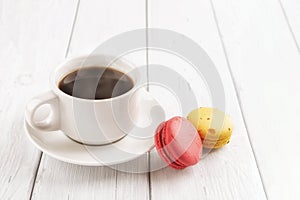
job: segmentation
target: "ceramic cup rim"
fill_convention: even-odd
[[[129,74],[113,66],[108,67],[119,71],[126,74],[126,75],[130,77],[133,82],[133,87],[128,91],[118,96],[104,99],[88,99],[71,96],[72,95],[67,94],[60,89],[59,90],[58,84],[61,79],[68,74],[72,72],[81,68],[83,66],[74,67],[66,73],[63,74],[58,72],[62,69],[66,67],[66,65],[73,61],[79,61],[77,62],[83,61],[97,57],[108,58],[114,60],[115,57],[114,57],[110,55],[99,54],[95,55],[86,55],[76,56],[68,58],[56,67],[52,72],[50,76],[50,83],[52,91],[57,95],[68,99],[85,102],[90,102],[94,103],[107,102],[123,98],[131,94],[136,90],[138,83],[140,80],[140,75],[136,70],[134,74]],[[117,58],[118,62],[127,67],[131,70],[132,70],[136,67],[131,62],[124,58]],[[104,66],[100,66],[98,67],[102,67]]]

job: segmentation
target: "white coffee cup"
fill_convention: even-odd
[[[85,56],[69,59],[60,65],[52,74],[50,78],[51,91],[41,94],[33,98],[27,105],[25,113],[25,120],[31,126],[36,129],[47,131],[52,131],[61,130],[65,135],[78,142],[90,145],[100,145],[112,143],[124,137],[131,129],[135,125],[135,121],[137,117],[138,110],[143,108],[148,116],[152,106],[160,105],[151,94],[141,87],[141,75],[132,64],[123,59],[114,60],[113,57],[104,55],[95,55],[91,56]],[[108,67],[123,72],[133,80],[134,84],[133,88],[127,92],[119,96],[107,99],[93,100],[74,97],[65,93],[59,89],[58,84],[67,74],[79,69],[92,66],[97,66]],[[41,106],[47,104],[51,106],[51,111],[46,120],[37,121],[35,116],[37,115]]]

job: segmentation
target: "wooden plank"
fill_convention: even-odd
[[[148,174],[143,174],[125,173],[121,171],[132,171],[135,166],[135,171],[137,171],[139,166],[143,166],[149,162],[145,156],[129,163],[118,166],[113,166],[113,168],[105,167],[85,167],[63,163],[55,160],[47,156],[43,156],[40,169],[37,177],[37,181],[34,192],[34,199],[60,199],[64,198],[77,199],[149,199]],[[145,6],[144,1],[135,0],[125,1],[111,0],[113,1],[95,0],[81,0],[68,55],[72,57],[90,53],[99,45],[113,36],[126,31],[145,27]],[[125,57],[137,65],[146,65],[145,53],[136,52]],[[115,168],[122,170],[116,172]]]
[[[265,199],[265,195],[259,174],[247,135],[247,132],[242,117],[234,87],[222,48],[220,39],[209,0],[203,0],[199,1],[193,0],[183,1],[175,0],[170,0],[162,1],[154,0],[149,2],[149,28],[162,28],[172,30],[185,35],[190,38],[203,47],[215,64],[221,76],[225,90],[226,100],[226,111],[233,119],[235,127],[231,142],[225,147],[219,150],[211,152],[196,166],[181,171],[177,171],[167,168],[151,173],[151,195],[153,199],[181,199],[185,198],[192,199]],[[168,66],[177,71],[184,77],[189,78],[191,73],[189,64],[181,61],[178,57],[157,51],[149,51],[149,64],[161,64]],[[211,106],[211,101],[207,94],[207,89],[200,84],[193,84],[202,80],[198,77],[188,79],[191,87],[195,87],[198,101],[201,106]],[[155,153],[151,158],[151,165],[155,164],[157,156]],[[179,112],[170,113],[170,115],[179,114],[187,115],[185,113],[181,113],[179,108]],[[184,84],[177,87],[182,87],[188,89]],[[150,87],[150,91],[156,93],[157,92]]]
[[[54,197],[57,199],[86,199],[88,196],[88,199],[115,199],[115,191],[114,193],[116,182],[116,171],[107,167],[88,167],[76,165],[71,164],[62,162],[48,157],[43,155],[43,160],[39,169],[39,173],[37,177],[33,195],[33,199],[53,199]]]
[[[268,196],[271,199],[298,199],[300,194],[298,187],[299,183],[300,174],[299,170],[300,164],[298,145],[300,128],[297,126],[300,110],[300,98],[298,85],[299,79],[299,73],[300,57],[288,26],[287,22],[277,1],[266,0],[264,1],[257,0],[247,1],[213,1],[215,8],[218,21],[223,38],[230,65],[237,87],[244,115],[250,136]]]
[[[299,14],[300,6],[300,2],[296,0],[278,0],[280,7],[281,5],[282,12],[284,16],[290,32],[293,39],[296,47],[299,53],[300,53],[300,19]]]
[[[1,129],[0,150],[0,186],[0,199],[29,199],[34,181],[41,154],[29,141],[26,137],[24,131],[24,111],[26,102],[33,96],[47,89],[49,72],[64,58],[76,5],[76,2],[64,1],[57,0],[53,1],[17,1],[3,0],[0,3],[0,56],[1,65],[0,70],[1,75],[0,86],[0,125]]]
[[[136,200],[145,199],[149,199],[149,191],[148,172],[147,174],[148,166],[148,156],[149,155],[145,154],[140,157],[134,160],[114,166],[112,167],[117,170],[116,175],[117,175],[116,180],[117,181],[116,188],[116,199],[138,199]]]

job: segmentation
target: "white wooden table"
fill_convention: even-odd
[[[0,0],[0,131],[0,199],[173,199],[299,199],[300,162],[299,155],[300,128],[299,124],[300,106],[299,78],[300,72],[300,0],[245,0],[235,1],[213,0],[112,0],[108,1],[100,0]],[[67,57],[88,54],[98,45],[113,36],[123,32],[145,27],[169,29],[188,36],[202,46],[215,63],[224,84],[226,97],[226,112],[231,115],[235,124],[235,130],[230,144],[224,148],[210,154],[197,165],[182,171],[177,171],[167,168],[150,173],[137,174],[125,173],[106,167],[86,167],[65,163],[54,159],[37,150],[24,135],[23,116],[26,103],[31,97],[48,89],[48,78],[51,71]],[[156,52],[149,51],[148,64],[155,63],[180,65],[167,55],[160,55]],[[145,55],[130,55],[140,64],[147,64]],[[148,157],[144,156],[136,161],[146,163]],[[209,104],[208,100],[204,100],[203,104]]]

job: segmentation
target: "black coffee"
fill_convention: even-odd
[[[75,97],[87,99],[106,99],[114,97],[119,96],[129,91],[133,86],[133,82],[131,78],[125,74],[119,71],[110,68],[98,67],[87,67],[70,73],[63,78],[59,83],[59,88],[65,93]]]

